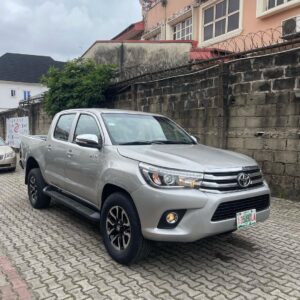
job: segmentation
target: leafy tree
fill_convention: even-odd
[[[63,69],[59,69],[54,67],[50,68],[47,74],[43,76],[41,82],[50,89],[45,94],[44,106],[46,111],[50,116],[54,116],[58,112],[65,109],[91,107],[99,107],[100,103],[105,99],[105,93],[115,72],[115,68],[110,65],[99,65],[91,60],[75,60],[66,63]]]

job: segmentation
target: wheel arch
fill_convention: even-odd
[[[137,212],[137,209],[131,195],[130,194],[127,190],[115,184],[107,183],[103,188],[102,192],[101,201],[100,211],[101,211],[104,204],[107,198],[112,194],[117,192],[125,194],[128,196],[134,206]]]
[[[101,203],[100,210],[100,216],[104,204],[108,197],[114,193],[121,193],[126,195],[130,201],[133,206],[134,210],[135,210],[138,217],[139,226],[141,227],[141,224],[140,215],[136,205],[135,204],[134,200],[129,192],[125,189],[115,184],[109,183],[107,183],[104,187],[102,191]]]

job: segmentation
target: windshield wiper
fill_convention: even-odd
[[[150,144],[192,144],[192,142],[183,141],[179,141],[165,140],[155,140],[150,142],[152,143]]]
[[[178,141],[160,140],[154,140],[150,141],[136,141],[121,143],[118,145],[143,145],[160,144],[192,144],[192,142]]]
[[[119,143],[119,145],[150,145],[151,143],[151,141],[133,141],[131,142]]]

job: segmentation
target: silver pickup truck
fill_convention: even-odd
[[[251,158],[244,155],[199,144],[197,140],[170,119],[160,115],[129,111],[96,109],[78,109],[63,111],[55,116],[47,136],[23,136],[21,144],[21,163],[25,169],[25,182],[28,186],[28,194],[31,205],[38,209],[47,208],[52,199],[99,223],[104,243],[111,257],[123,264],[130,264],[145,256],[150,250],[150,241],[191,242],[212,235],[230,232],[253,225],[268,218],[270,210],[270,192],[257,163]]]

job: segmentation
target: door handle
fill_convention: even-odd
[[[67,154],[68,158],[72,158],[74,155],[72,152],[72,150],[68,150],[66,154]]]
[[[52,150],[52,146],[50,145],[48,145],[47,148],[48,151],[51,151]]]

